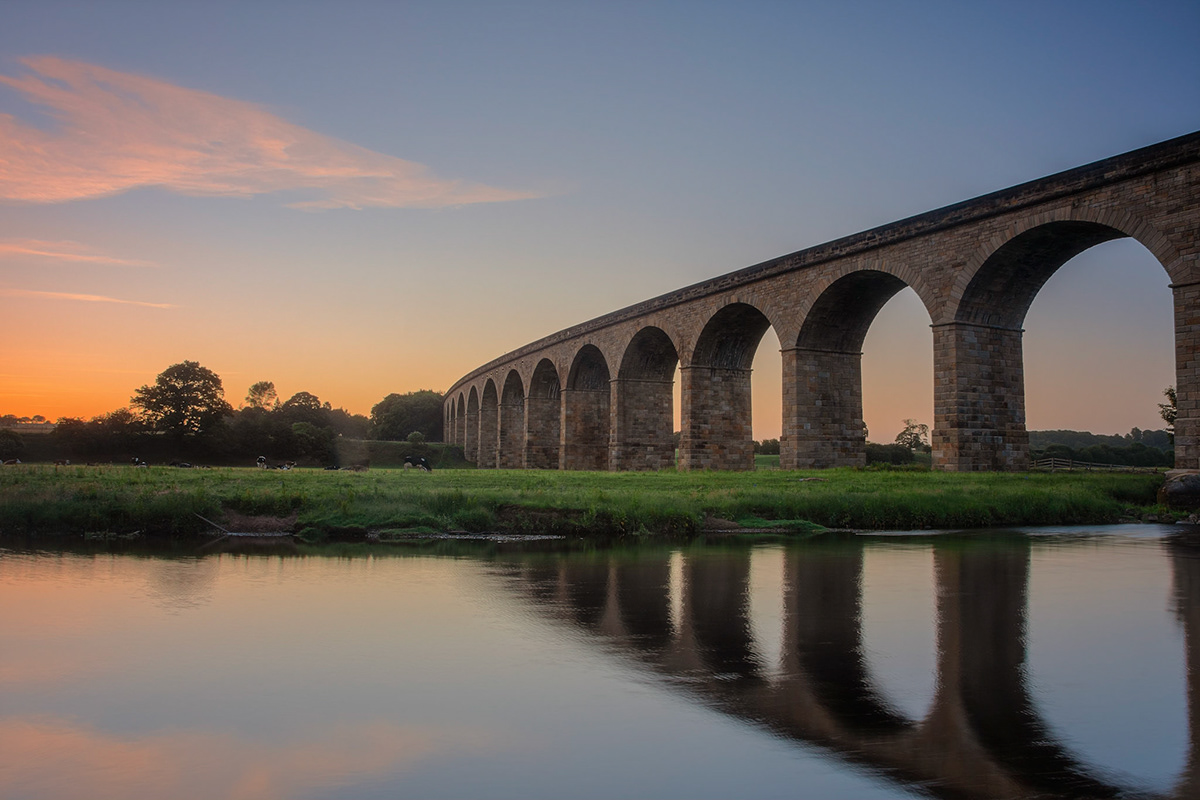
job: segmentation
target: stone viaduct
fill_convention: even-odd
[[[445,440],[461,446],[480,467],[651,470],[676,465],[673,431],[673,381],[677,365],[681,376],[680,469],[749,469],[753,467],[749,370],[762,335],[773,326],[781,344],[783,384],[782,468],[819,468],[865,464],[865,438],[862,417],[861,348],[869,327],[882,305],[907,286],[916,292],[929,314],[934,337],[934,389],[933,464],[943,470],[1010,470],[1028,467],[1028,435],[1025,427],[1022,326],[1027,311],[1045,281],[1070,258],[1102,242],[1128,237],[1139,241],[1163,266],[1173,291],[1177,390],[1176,467],[1200,469],[1200,131],[824,244],[690,286],[563,330],[502,356],[462,377],[444,397]]]
[[[1043,716],[1031,689],[1026,641],[1032,544],[999,549],[981,541],[969,544],[938,542],[933,545],[937,632],[933,695],[922,717],[908,718],[891,704],[867,662],[862,623],[864,551],[862,542],[812,541],[784,553],[778,664],[771,663],[771,648],[756,641],[749,600],[751,552],[691,553],[634,558],[619,552],[595,558],[501,560],[496,567],[508,587],[537,613],[584,631],[597,647],[659,677],[668,686],[730,716],[767,729],[782,740],[820,749],[924,796],[940,798],[1196,798],[1200,792],[1200,562],[1185,544],[1165,544],[1172,568],[1175,612],[1183,631],[1189,741],[1184,765],[1166,793],[1120,782],[1103,764],[1092,764],[1072,751]]]

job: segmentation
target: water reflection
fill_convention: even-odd
[[[732,548],[563,559],[533,567],[516,562],[505,569],[510,587],[530,600],[538,611],[580,628],[607,648],[632,658],[675,687],[728,714],[756,723],[799,745],[823,747],[850,762],[933,796],[1098,798],[1113,797],[1200,797],[1197,780],[1200,664],[1200,561],[1194,548],[1165,543],[1173,577],[1173,608],[1183,629],[1189,738],[1186,763],[1171,788],[1157,791],[1075,754],[1043,717],[1030,686],[1027,635],[1031,554],[1036,540],[1011,536],[993,540],[931,540],[936,604],[936,670],[933,699],[925,716],[911,719],[890,703],[869,670],[863,638],[864,543],[859,539],[827,542],[783,549],[782,632],[778,665],[762,654],[772,651],[754,640],[763,623],[751,618],[751,550]]]
[[[1200,663],[1200,560],[1195,549],[1123,530],[1089,537],[1025,536],[866,537],[794,544],[665,546],[562,553],[494,547],[437,555],[375,549],[330,555],[171,554],[171,558],[105,554],[0,553],[0,797],[608,797],[1104,797],[1196,798]]]

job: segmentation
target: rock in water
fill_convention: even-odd
[[[1158,493],[1158,501],[1172,509],[1181,510],[1193,510],[1200,509],[1200,474],[1191,471],[1178,474],[1168,473],[1168,478]]]

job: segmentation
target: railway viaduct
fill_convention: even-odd
[[[1163,265],[1173,293],[1177,392],[1176,467],[1200,469],[1200,136],[1197,132],[780,257],[622,309],[535,341],[473,370],[452,386],[444,400],[445,441],[464,446],[467,457],[482,467],[614,470],[653,470],[677,464],[673,436],[673,380],[677,365],[681,376],[681,469],[752,469],[750,369],[760,338],[772,326],[781,342],[783,385],[782,468],[821,468],[865,464],[860,353],[868,328],[887,300],[911,286],[929,314],[934,338],[933,465],[944,470],[1015,470],[1029,466],[1024,407],[1022,323],[1043,283],[1067,260],[1097,244],[1127,236],[1140,242]]]

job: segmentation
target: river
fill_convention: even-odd
[[[561,547],[506,544],[462,545],[442,553],[377,548],[328,556],[275,552],[57,552],[10,545],[0,549],[0,798],[651,798],[1200,797],[1200,549],[1175,542],[1170,526],[1126,525],[931,535],[872,535],[793,543],[735,541],[568,551]]]

